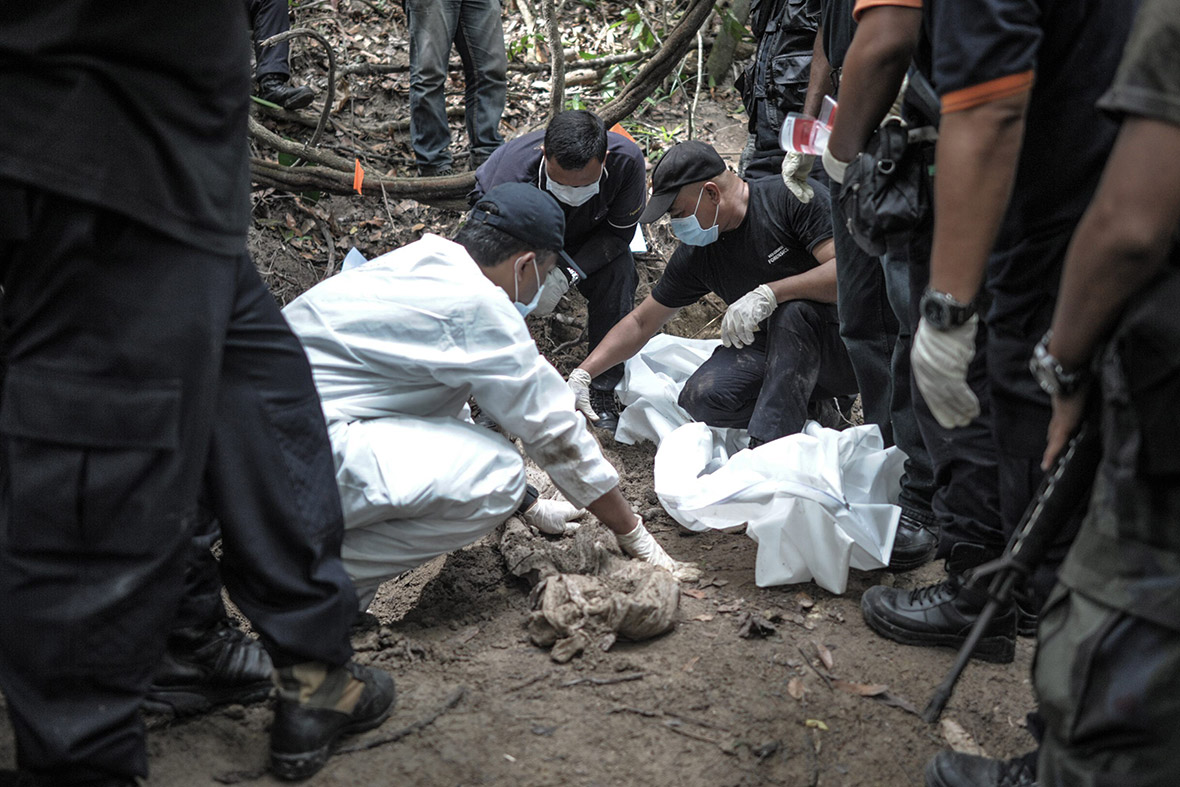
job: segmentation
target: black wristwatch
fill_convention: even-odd
[[[941,331],[945,331],[963,324],[975,314],[976,310],[974,303],[965,304],[957,300],[949,294],[927,288],[920,302],[920,314],[932,328]]]
[[[1066,372],[1060,362],[1049,352],[1048,347],[1052,334],[1051,330],[1045,333],[1034,349],[1033,355],[1029,362],[1030,370],[1042,389],[1051,396],[1067,397],[1076,393],[1089,377],[1089,368],[1082,367],[1072,372]]]

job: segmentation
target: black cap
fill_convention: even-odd
[[[497,207],[497,214],[490,213],[477,207],[472,208],[467,217],[468,221],[485,223],[500,230],[535,249],[557,251],[562,262],[581,273],[570,257],[563,251],[565,226],[565,216],[558,202],[548,193],[528,184],[516,182],[506,182],[494,186],[476,201],[476,205],[491,202]]]
[[[669,149],[655,166],[652,173],[652,194],[640,219],[640,223],[652,223],[668,212],[680,189],[687,184],[708,180],[726,171],[727,167],[720,156],[710,144],[694,140],[677,144]]]

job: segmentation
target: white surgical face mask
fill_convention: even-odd
[[[585,203],[599,193],[601,180],[606,172],[604,165],[598,179],[593,183],[582,186],[569,186],[554,181],[545,170],[545,160],[543,155],[539,170],[539,179],[542,172],[545,176],[546,188],[557,200],[572,207],[576,207]]]
[[[538,305],[541,295],[542,285],[539,275],[539,270],[534,259],[532,262],[538,286],[535,294],[531,300],[527,303],[523,303],[519,302],[519,288],[517,279],[514,273],[514,305],[523,318],[533,311]]]
[[[709,229],[702,228],[696,216],[705,189],[703,185],[694,210],[689,216],[670,219],[671,228],[674,235],[683,243],[693,246],[705,246],[715,241],[719,234],[719,226],[717,221],[719,214],[719,202],[716,206],[714,221]]]

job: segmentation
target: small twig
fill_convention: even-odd
[[[642,716],[652,718],[663,717],[698,726],[708,729],[712,729],[728,733],[728,729],[709,722],[664,711],[655,711],[629,706],[622,706],[608,711],[609,714],[620,713],[631,713]]]
[[[688,140],[694,139],[694,121],[700,94],[703,75],[703,38],[699,28],[696,33],[698,58],[697,61],[697,78],[692,102],[687,120],[688,124]]]
[[[343,754],[369,750],[379,746],[394,742],[421,730],[435,722],[441,716],[456,706],[466,696],[467,688],[461,686],[453,691],[446,699],[441,707],[428,716],[392,733],[371,740],[361,741],[338,749],[337,753]]]
[[[512,693],[523,689],[533,685],[549,677],[553,674],[553,671],[548,671],[537,675],[524,682],[511,687],[506,690],[505,693]]]
[[[720,742],[708,736],[685,729],[682,727],[680,722],[674,719],[669,719],[664,721],[663,726],[673,732],[692,739],[717,745],[721,745]]]
[[[328,81],[327,94],[318,124],[311,138],[307,144],[309,148],[317,144],[327,123],[334,102],[336,73],[335,54],[333,48],[324,36],[317,32],[308,28],[295,28],[268,38],[261,42],[260,47],[268,47],[296,37],[307,36],[316,40],[326,49],[328,60]]]
[[[803,657],[805,662],[825,683],[830,691],[835,691],[831,680],[828,676],[821,672],[811,663],[811,659],[804,652],[801,647],[796,646],[798,651]]]
[[[552,351],[553,355],[556,355],[565,350],[578,344],[584,340],[586,336],[586,331],[584,327],[581,332],[573,339],[558,345]]]
[[[636,673],[631,673],[611,678],[606,678],[584,677],[562,683],[559,687],[564,688],[585,684],[600,686],[640,680],[645,677],[645,673],[638,672]]]

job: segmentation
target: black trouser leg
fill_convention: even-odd
[[[261,47],[261,41],[290,30],[290,21],[287,0],[248,0],[248,9],[252,25],[256,66],[255,73],[257,79],[269,74],[278,74],[286,78],[290,76],[289,61],[289,43],[285,42],[266,47]]]
[[[752,438],[766,442],[800,431],[807,418],[807,406],[813,397],[835,397],[855,392],[855,376],[841,340],[832,306],[806,301],[790,301],[779,306],[755,337],[754,344],[740,349],[721,347],[689,378],[681,392],[678,403],[694,418],[712,426],[748,428]]]
[[[576,286],[588,302],[588,350],[593,351],[614,325],[633,309],[635,292],[638,285],[638,275],[635,268],[635,263],[627,242],[612,234],[599,232],[569,254],[588,276]],[[606,370],[595,377],[590,386],[596,389],[612,391],[622,379],[625,366],[620,363]]]
[[[962,542],[981,545],[997,557],[1005,543],[999,505],[998,457],[994,440],[991,402],[987,368],[987,325],[981,321],[976,343],[976,355],[968,369],[968,382],[980,403],[980,415],[965,427],[950,429],[941,426],[930,411],[912,377],[909,381],[915,417],[933,467],[935,491],[932,500],[932,507],[940,527],[939,557],[946,558],[954,544]],[[910,234],[905,245],[896,250],[897,256],[908,255],[910,266],[909,323],[915,331],[919,320],[919,303],[929,279],[930,228]]]
[[[218,563],[211,550],[220,537],[220,528],[214,516],[203,506],[199,506],[195,533],[186,550],[183,594],[172,629],[206,629],[225,617],[226,613],[221,594],[222,584]]]
[[[0,425],[0,676],[15,731],[18,765],[54,785],[147,774],[147,761],[139,709],[177,608],[211,425],[222,336],[228,319],[235,261],[183,245],[117,214],[38,191],[2,187],[7,206],[23,200],[22,211],[6,210],[8,226],[0,226],[0,261],[4,290],[0,336],[0,360],[5,368]]]
[[[243,255],[227,339],[206,481],[209,504],[220,521],[223,541],[222,575],[231,598],[258,631],[277,668],[312,660],[339,665],[352,655],[347,632],[358,608],[354,591],[340,559],[343,522],[333,460],[320,405],[304,351],[247,257]]]

